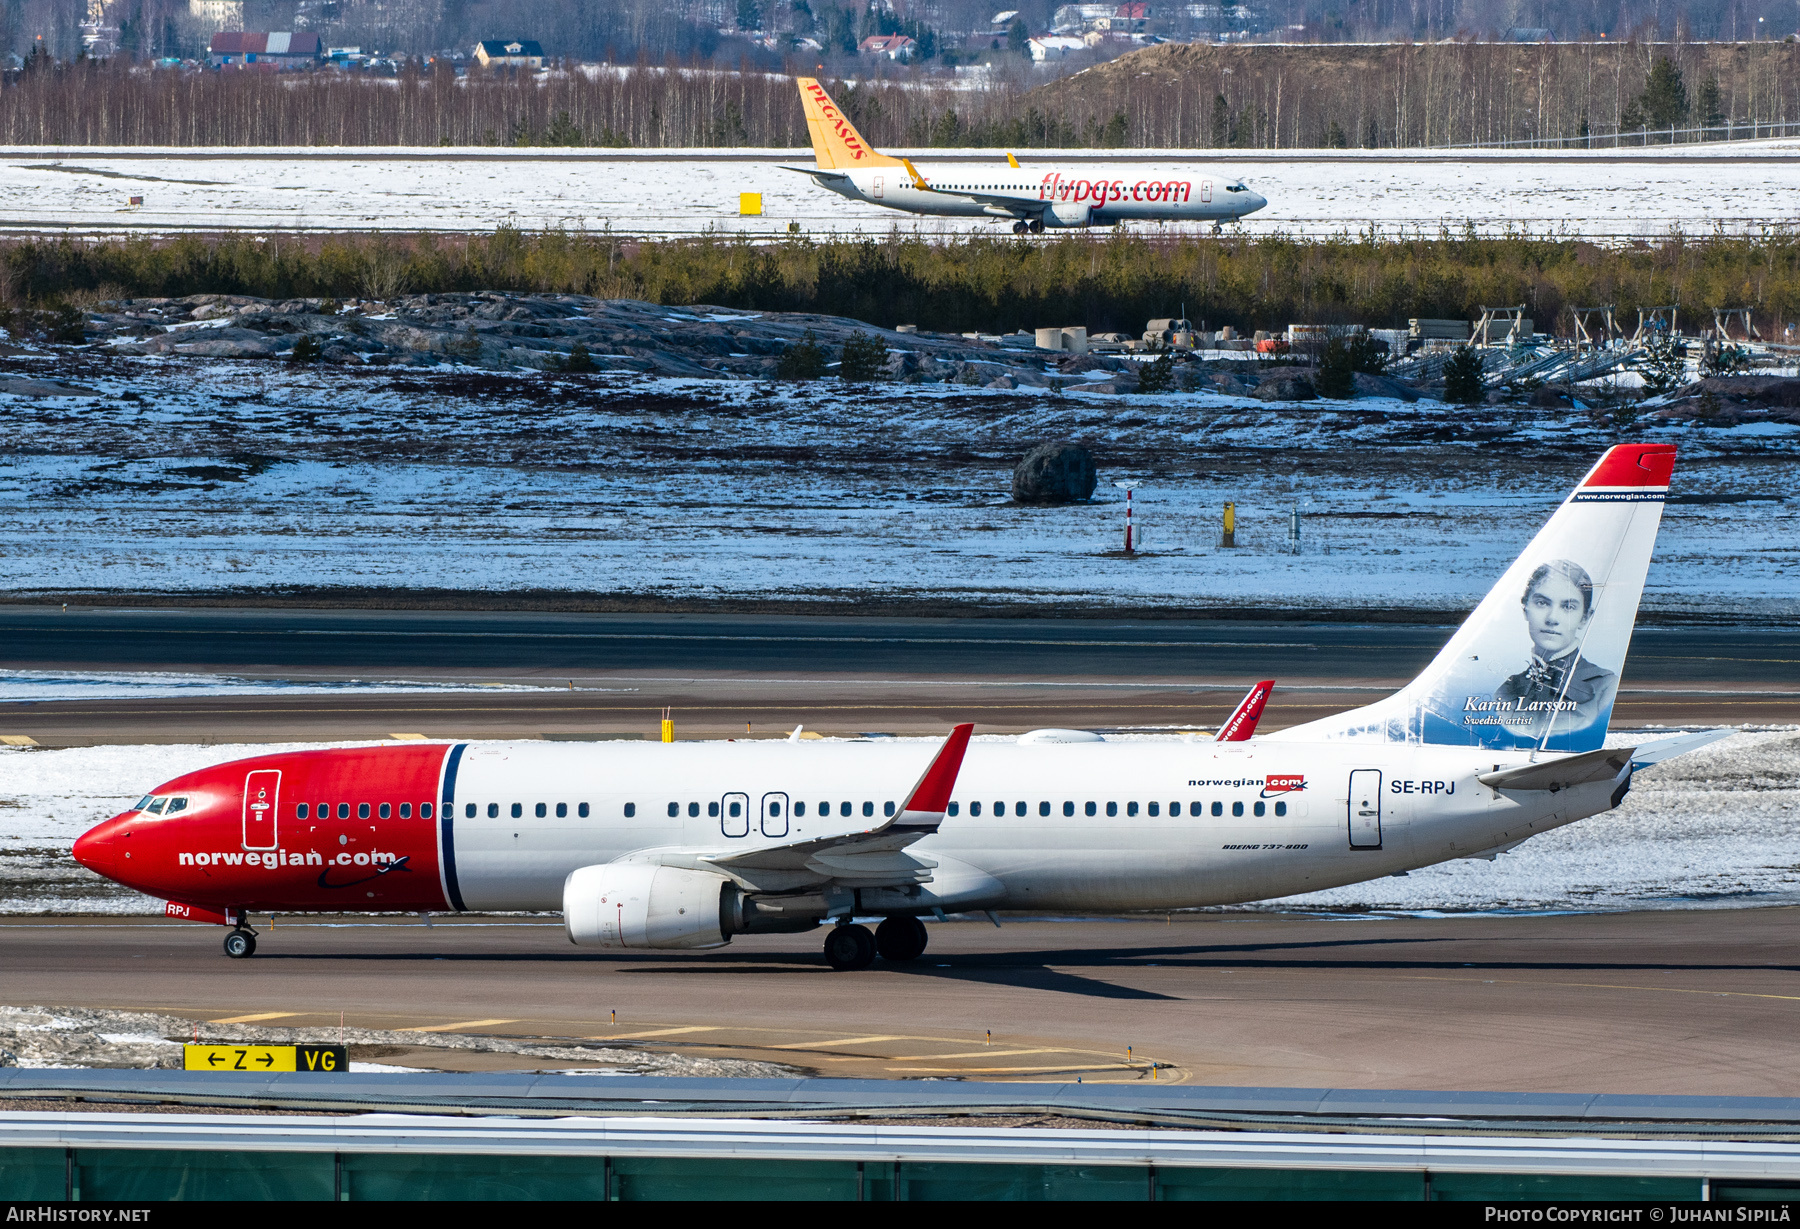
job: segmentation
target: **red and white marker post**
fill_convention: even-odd
[[[1124,553],[1128,555],[1134,554],[1133,519],[1133,491],[1141,484],[1141,480],[1122,480],[1114,482],[1115,486],[1126,491],[1126,505]]]

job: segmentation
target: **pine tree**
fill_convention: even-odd
[[[1343,129],[1337,120],[1333,119],[1329,125],[1323,141],[1326,148],[1342,149],[1347,147],[1347,138]]]
[[[1213,104],[1211,124],[1212,132],[1212,145],[1217,148],[1223,148],[1232,144],[1232,127],[1229,105],[1223,94],[1216,94]]]
[[[1313,383],[1319,395],[1328,399],[1347,400],[1354,396],[1354,370],[1349,349],[1341,338],[1333,337],[1328,343],[1315,372]]]
[[[1681,72],[1667,56],[1659,57],[1652,68],[1639,102],[1646,126],[1652,130],[1678,127],[1686,121],[1689,110],[1689,101]]]
[[[1710,76],[1700,87],[1694,104],[1695,118],[1703,128],[1717,128],[1725,126],[1726,118],[1722,93],[1716,76]]]
[[[847,382],[867,382],[878,378],[883,372],[888,352],[880,340],[857,331],[846,340],[840,357],[839,372],[840,378]]]
[[[817,345],[814,331],[808,330],[801,341],[787,348],[778,359],[776,374],[778,378],[786,380],[811,380],[820,378],[825,373],[826,359],[824,351]]]
[[[1454,404],[1477,404],[1484,400],[1483,365],[1480,354],[1470,346],[1460,346],[1443,367],[1446,400]]]
[[[1174,391],[1175,386],[1174,365],[1172,352],[1165,350],[1152,362],[1139,366],[1138,392],[1145,394],[1164,393]]]
[[[1360,373],[1380,374],[1385,367],[1389,356],[1388,345],[1375,339],[1367,332],[1359,331],[1351,336],[1345,347],[1353,370]]]

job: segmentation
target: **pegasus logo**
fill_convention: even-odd
[[[866,156],[866,152],[855,130],[842,116],[828,95],[817,83],[813,83],[808,89],[820,111],[821,117],[831,124],[836,135],[849,152],[853,159],[860,160]]]

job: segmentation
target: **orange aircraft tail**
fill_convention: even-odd
[[[822,170],[846,170],[864,167],[903,167],[902,160],[881,154],[868,144],[850,121],[841,111],[816,79],[800,78],[798,84],[818,167]]]

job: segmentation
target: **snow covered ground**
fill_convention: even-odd
[[[111,699],[151,699],[203,694],[210,696],[292,694],[441,692],[476,690],[466,685],[426,682],[348,680],[341,682],[317,683],[276,680],[252,680],[220,675],[148,672],[43,671],[0,669],[0,703]],[[479,690],[532,691],[544,688],[507,684],[481,684]]]
[[[310,230],[485,231],[503,223],[662,236],[717,232],[767,236],[785,233],[791,221],[812,233],[883,233],[895,226],[935,235],[992,229],[986,222],[928,219],[842,199],[783,166],[811,167],[811,150],[484,151],[421,149],[147,150],[14,148],[0,150],[0,231]],[[1131,171],[1200,164],[1242,178],[1271,202],[1243,224],[1248,232],[1328,233],[1370,226],[1436,233],[1439,227],[1562,229],[1597,237],[1749,229],[1800,222],[1800,141],[1780,140],[1595,152],[1447,151],[1029,151],[1022,163],[1083,177],[1100,159]],[[922,173],[941,163],[1004,158],[1004,151],[916,151]],[[739,193],[761,193],[763,216],[739,217]]]
[[[1800,902],[1800,730],[1739,733],[1707,748],[1640,773],[1621,808],[1538,837],[1493,861],[1458,861],[1392,878],[1255,906],[1343,912],[1402,911],[1591,910],[1749,906]],[[0,749],[0,913],[160,913],[159,903],[102,880],[71,861],[67,851],[82,830],[115,814],[161,780],[233,758],[299,748],[274,746],[117,746],[58,750]]]
[[[803,387],[620,377],[575,384],[540,375],[333,369],[329,388],[278,363],[109,358],[57,369],[94,394],[35,400],[0,392],[0,589],[13,595],[262,592],[314,589],[568,592],[656,600],[761,599],[853,609],[867,601],[974,602],[1020,608],[1454,609],[1476,601],[1617,433],[1583,411],[1494,406],[1477,410],[1377,400],[1280,406],[1210,393],[1128,398],[922,385],[845,390],[833,380]],[[1767,424],[1698,430],[1645,423],[1631,436],[1679,443],[1674,502],[1668,507],[1644,602],[1651,611],[1800,619],[1800,503],[1792,482],[1800,428]],[[1010,468],[1033,443],[1062,437],[1087,443],[1102,471],[1095,503],[1044,509],[1010,502]],[[1113,480],[1142,478],[1136,501],[1145,553],[1121,556],[1123,497]],[[1237,503],[1238,547],[1219,547],[1220,506]],[[1301,549],[1289,548],[1288,516],[1300,509]]]

